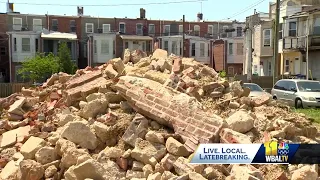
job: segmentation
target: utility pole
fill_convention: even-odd
[[[280,8],[280,0],[277,0],[276,5],[276,15],[275,24],[274,47],[273,51],[274,50],[273,68],[274,66],[273,75],[273,84],[275,84],[278,79],[278,74],[279,76],[278,69],[278,52],[279,36],[279,24]]]
[[[309,13],[308,16],[306,24],[306,79],[309,80],[309,51],[308,53],[309,49]]]
[[[182,52],[181,53],[183,58],[184,56],[185,43],[184,45],[185,41],[185,15],[183,15],[183,20],[182,18],[183,22],[182,27],[183,28],[182,41]]]
[[[246,32],[247,34],[247,43],[248,47],[247,51],[248,51],[247,57],[248,61],[247,68],[247,79],[248,83],[251,83],[252,81],[252,30],[251,23],[252,25],[251,19],[250,17],[249,27]]]

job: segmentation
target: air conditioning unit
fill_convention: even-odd
[[[28,31],[28,27],[21,27],[21,31]]]
[[[101,28],[96,29],[98,30],[98,33],[102,33],[103,31],[103,29]]]

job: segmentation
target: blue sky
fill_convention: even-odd
[[[56,0],[52,1],[46,0],[10,0],[9,2],[18,3],[13,6],[15,11],[26,14],[45,14],[48,12],[49,14],[68,15],[76,15],[77,10],[76,6],[37,5],[32,5],[33,3],[44,4],[78,5],[83,5],[84,9],[84,14],[87,15],[105,17],[120,17],[136,18],[139,14],[139,8],[143,8],[146,9],[146,15],[148,19],[176,20],[180,20],[184,14],[187,21],[192,21],[196,20],[196,14],[201,11],[201,3],[202,5],[202,12],[205,20],[225,20],[230,17],[231,20],[237,19],[243,21],[245,17],[252,14],[255,8],[257,11],[268,12],[269,0],[209,0],[201,2],[188,2],[173,4],[168,4],[146,5],[149,3],[157,3],[176,2],[187,1],[185,0],[103,0],[90,0],[92,1],[84,0]],[[0,0],[0,12],[6,12],[6,0]],[[101,6],[110,4],[108,5],[131,4],[145,4],[143,5],[137,5],[107,6]],[[97,6],[85,6],[87,5],[99,5]],[[28,3],[26,4],[18,4],[20,3]],[[253,7],[256,3],[257,5]]]

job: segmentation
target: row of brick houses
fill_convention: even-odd
[[[66,40],[71,51],[72,60],[81,68],[98,65],[104,63],[110,59],[122,56],[124,49],[128,48],[131,50],[140,49],[149,53],[153,52],[155,42],[160,48],[168,50],[168,52],[187,57],[193,57],[205,64],[218,67],[219,61],[223,61],[224,66],[218,68],[217,70],[228,70],[230,65],[234,64],[238,67],[242,62],[235,61],[231,62],[227,61],[230,54],[231,45],[226,41],[233,41],[234,38],[243,39],[242,31],[243,23],[229,21],[225,22],[208,21],[185,22],[185,27],[183,30],[182,21],[166,20],[149,20],[145,18],[145,14],[140,17],[135,19],[123,18],[106,18],[85,16],[34,15],[15,13],[0,13],[0,76],[4,82],[18,82],[23,81],[16,71],[21,68],[21,64],[27,57],[32,57],[38,52],[50,52],[57,53],[60,40]],[[214,43],[216,39],[221,39],[228,45],[229,49],[224,48],[221,56],[228,56],[227,58],[216,57],[218,53],[214,54]],[[185,31],[185,49],[182,50],[182,35]],[[235,28],[235,32],[226,33],[224,29]]]

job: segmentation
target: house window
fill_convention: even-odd
[[[196,36],[200,36],[200,26],[199,25],[195,25],[194,28],[194,35]]]
[[[205,55],[205,43],[200,43],[200,57],[204,57]]]
[[[178,54],[177,51],[177,41],[172,41],[172,46],[171,53],[172,53],[176,55]]]
[[[42,19],[33,19],[33,31],[36,31],[37,32],[42,30]]]
[[[271,29],[265,29],[263,32],[264,38],[264,42],[263,40],[264,47],[270,47],[271,45]]]
[[[70,20],[69,27],[70,25],[70,32],[76,32],[76,24],[75,20]]]
[[[169,47],[167,46],[169,46],[169,42],[168,41],[164,41],[164,50],[168,51]]]
[[[290,70],[290,62],[287,58],[287,60],[285,60],[285,72],[289,72]]]
[[[103,29],[103,33],[107,33],[110,32],[110,24],[104,24],[102,25]]]
[[[234,67],[228,67],[228,74],[230,75],[234,75]]]
[[[0,50],[0,54],[1,56],[5,56],[6,54],[6,47],[1,47]]]
[[[279,26],[279,39],[282,39],[283,37],[283,23],[280,23]]]
[[[182,35],[183,33],[183,25],[179,25],[179,34]]]
[[[149,24],[148,29],[149,36],[150,35],[155,35],[155,25],[153,24]]]
[[[36,52],[39,52],[39,41],[37,37],[35,40],[35,48]]]
[[[180,46],[179,50],[180,50],[179,56],[180,55],[182,55],[182,41],[181,40],[179,44]]]
[[[296,22],[289,22],[289,36],[291,36],[295,37],[296,35],[296,30],[297,32],[296,27]]]
[[[208,55],[206,56],[210,57],[210,51],[209,44],[207,44],[207,51]]]
[[[320,35],[320,17],[316,17],[318,18],[315,18],[314,23],[313,34],[316,35]]]
[[[237,27],[236,33],[237,31],[237,37],[241,37],[242,35],[242,31],[243,31],[242,27]]]
[[[97,40],[94,40],[94,53],[97,54]]]
[[[139,35],[143,35],[143,25],[141,23],[137,23],[139,24],[136,24],[136,34]]]
[[[125,48],[126,50],[129,46],[129,44],[126,40],[125,44]]]
[[[113,40],[113,55],[117,54],[116,53],[115,48],[115,40]]]
[[[196,53],[195,54],[196,49],[195,51],[196,47],[195,49],[195,43],[192,43],[191,51],[192,49],[191,56],[193,56],[194,57]]]
[[[208,33],[209,35],[213,35],[213,25],[208,25]]]
[[[22,27],[22,18],[13,18],[13,30],[16,30],[20,31]]]
[[[86,23],[86,33],[94,33],[94,27],[93,23]]]
[[[227,32],[226,31],[228,28],[228,26],[223,26],[223,32],[221,36],[222,38],[226,38],[227,36]]]
[[[243,55],[243,43],[237,43],[237,55]]]
[[[84,48],[83,51],[84,57],[87,57],[87,47],[88,49],[87,44],[84,44]]]
[[[125,23],[119,23],[119,31],[122,33],[126,33],[126,28]]]
[[[228,47],[229,55],[232,55],[233,53],[233,43],[229,43]]]
[[[14,48],[14,52],[18,51],[17,50],[17,40],[18,39],[14,38],[14,43],[13,41],[14,46],[13,50]]]
[[[30,38],[22,38],[22,52],[30,52]]]
[[[109,41],[107,40],[101,40],[101,54],[109,54]]]
[[[58,31],[58,20],[56,19],[52,19],[52,29],[51,27],[52,31]]]
[[[164,27],[164,31],[163,31],[165,36],[169,36],[170,34],[170,25],[165,25]]]

